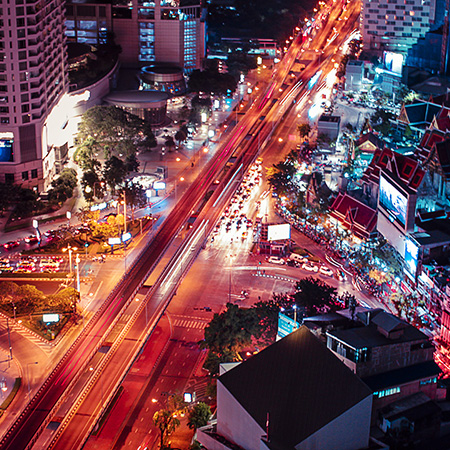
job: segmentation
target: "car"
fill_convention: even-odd
[[[301,264],[298,262],[294,260],[288,259],[286,262],[287,265],[291,267],[297,267],[297,268],[301,267]]]
[[[275,256],[271,256],[267,258],[267,262],[274,264],[284,265],[285,264],[285,260],[282,258]]]
[[[337,270],[336,273],[336,278],[340,281],[347,281],[347,277],[345,273],[341,270]]]
[[[333,277],[333,270],[328,267],[324,265],[322,265],[319,270],[320,274],[330,277]]]
[[[35,243],[39,241],[39,238],[35,235],[31,235],[29,236],[28,236],[24,239],[27,244],[31,244]]]
[[[317,273],[319,270],[318,266],[314,264],[311,262],[306,262],[302,264],[302,269],[307,271],[310,272]]]
[[[7,250],[9,250],[18,246],[19,246],[19,242],[17,241],[10,241],[4,244],[3,243],[3,247]]]

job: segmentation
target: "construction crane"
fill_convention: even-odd
[[[441,75],[445,75],[446,73],[447,46],[448,44],[449,21],[449,6],[450,0],[446,0],[445,5],[444,22],[443,26],[442,41],[441,51],[440,72]]]

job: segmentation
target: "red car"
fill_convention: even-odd
[[[19,246],[19,242],[17,241],[10,241],[4,244],[3,243],[3,247],[7,250],[9,250],[15,247]]]

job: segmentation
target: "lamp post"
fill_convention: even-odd
[[[78,248],[76,247],[72,247],[69,243],[67,247],[62,249],[63,253],[64,252],[68,251],[69,257],[69,263],[70,269],[69,267],[70,275],[71,277],[72,275],[72,252],[78,250]]]
[[[76,256],[76,266],[77,284],[77,290],[80,294],[80,280],[79,267],[80,259],[78,253]]]
[[[36,362],[27,363],[27,370],[28,388],[28,397],[30,397],[30,390],[31,392],[30,385],[30,371],[29,366],[32,365],[36,365],[38,364],[37,360]]]

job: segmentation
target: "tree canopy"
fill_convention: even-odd
[[[315,315],[326,310],[332,309],[337,307],[336,298],[337,290],[321,280],[312,277],[308,277],[297,282],[295,288],[295,292],[293,296],[295,302],[299,307],[303,307],[308,315]]]
[[[215,95],[222,95],[227,94],[228,91],[234,92],[237,87],[237,80],[232,75],[220,73],[218,70],[209,69],[204,71],[194,70],[189,77],[188,84],[189,90],[193,92],[200,92],[211,93]]]
[[[203,402],[199,402],[192,407],[189,411],[188,416],[188,421],[187,426],[192,429],[197,429],[206,425],[211,416],[211,410],[209,406]]]

